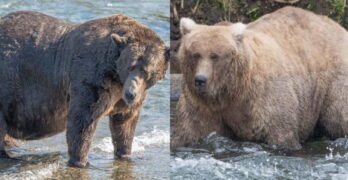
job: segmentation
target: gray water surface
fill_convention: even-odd
[[[135,138],[133,144],[133,153],[130,160],[114,160],[113,155],[113,147],[111,141],[107,118],[102,119],[99,123],[97,129],[89,155],[91,166],[86,169],[70,168],[65,165],[68,159],[67,152],[67,145],[64,133],[45,139],[34,141],[18,142],[19,147],[12,150],[11,153],[18,159],[0,159],[0,179],[62,179],[66,180],[73,179],[169,179],[169,81],[168,74],[166,79],[161,81],[155,86],[151,88],[138,122]],[[163,0],[117,0],[111,1],[101,0],[99,1],[93,0],[0,0],[0,16],[19,10],[32,10],[41,12],[55,17],[74,22],[82,22],[115,14],[125,14],[148,26],[162,37],[166,44],[169,44],[169,1]]]

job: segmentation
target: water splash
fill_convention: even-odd
[[[169,144],[170,140],[169,133],[168,131],[160,130],[155,127],[151,132],[146,132],[141,135],[137,136],[134,137],[132,147],[132,153],[144,151],[146,147],[151,146],[162,145]],[[95,145],[94,150],[98,150],[109,153],[112,153],[114,149],[113,146],[111,137],[104,137],[101,143]]]
[[[216,159],[208,156],[205,157],[201,157],[197,159],[191,159],[173,158],[175,159],[171,161],[171,172],[174,173],[179,173],[184,169],[191,169],[196,171],[197,174],[199,171],[206,172],[210,172],[212,176],[213,175],[217,177],[223,179],[227,177],[223,173],[228,170],[233,168],[231,164]]]
[[[258,179],[262,180],[271,179],[346,179],[348,176],[348,139],[343,138],[339,140],[333,141],[324,140],[316,142],[312,144],[308,144],[300,151],[289,152],[259,144],[248,142],[237,142],[217,135],[213,133],[190,148],[182,148],[175,151],[171,159],[171,167],[172,179]]]
[[[52,177],[53,173],[57,171],[59,167],[59,163],[57,162],[53,162],[55,163],[45,164],[40,164],[28,167],[22,169],[28,169],[20,172],[10,173],[8,174],[4,173],[4,175],[0,176],[0,179],[5,180],[41,180],[46,179],[50,177]]]
[[[8,4],[4,4],[0,6],[2,8],[8,8],[12,5],[10,3]]]

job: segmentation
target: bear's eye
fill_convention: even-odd
[[[143,56],[139,56],[138,58],[138,62],[142,63],[144,61],[144,57]]]
[[[199,53],[194,53],[193,56],[194,59],[198,59],[202,57],[201,56]]]
[[[219,55],[215,54],[217,53],[212,53],[210,56],[211,59],[214,60],[218,60],[219,59]]]
[[[143,67],[141,67],[140,70],[141,72],[146,73],[147,72],[145,68]]]
[[[134,70],[136,66],[131,66],[127,68],[128,70],[129,71],[133,71]]]

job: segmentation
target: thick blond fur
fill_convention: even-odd
[[[315,135],[325,135],[333,139],[348,136],[348,32],[338,24],[328,18],[295,7],[285,7],[273,13],[263,16],[258,20],[247,25],[242,34],[234,32],[228,24],[212,26],[196,25],[194,29],[184,35],[179,52],[181,67],[183,74],[182,94],[177,106],[177,118],[173,126],[172,147],[185,146],[206,136],[212,132],[235,139],[265,143],[291,149],[299,149],[304,142]],[[194,78],[197,65],[202,60],[211,62],[212,73],[209,77],[207,83],[207,92],[204,94],[196,92],[194,85]],[[219,53],[219,60],[209,59],[209,53]],[[195,53],[199,53],[201,58],[193,58]]]

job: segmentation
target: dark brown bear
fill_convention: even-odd
[[[71,166],[83,167],[88,164],[88,153],[98,120],[105,116],[110,116],[110,128],[115,151],[115,156],[122,157],[130,154],[134,132],[138,117],[148,89],[165,76],[168,63],[167,50],[162,40],[151,30],[147,27],[124,15],[115,15],[86,22],[81,24],[71,23],[36,12],[23,11],[9,14],[0,19],[0,147],[1,157],[8,157],[5,148],[6,142],[4,137],[26,140],[32,140],[48,137],[62,132],[67,128],[67,140]]]

